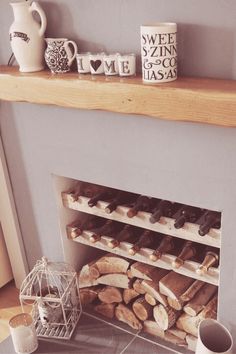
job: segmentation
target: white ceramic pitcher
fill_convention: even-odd
[[[45,46],[44,35],[46,28],[47,23],[45,14],[40,5],[36,1],[31,3],[27,1],[21,1],[19,2],[14,2],[10,3],[13,9],[14,17],[14,21],[11,26],[9,31],[12,50],[18,63],[20,67],[20,72],[33,72],[42,70],[44,67],[44,56]],[[41,25],[34,19],[32,12],[36,11],[38,13],[41,21]]]

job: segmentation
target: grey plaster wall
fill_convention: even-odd
[[[235,202],[236,192],[235,182],[236,178],[235,154],[236,150],[236,130],[199,124],[170,122],[145,117],[127,116],[104,112],[93,112],[19,103],[15,104],[0,102],[0,125],[28,260],[30,268],[42,254],[59,261],[63,258],[52,178],[53,174],[86,180],[168,199],[223,211],[223,241],[221,259],[224,269],[221,273],[220,300],[219,312],[220,318],[236,336],[235,304],[236,292]],[[47,14],[48,22],[47,36],[68,37],[77,41],[80,50],[134,52],[139,56],[139,24],[156,21],[176,21],[179,25],[179,67],[181,75],[189,75],[236,79],[235,43],[236,31],[235,15],[236,11],[236,2],[232,0],[162,0],[98,0],[40,1]],[[0,64],[6,63],[10,54],[8,30],[13,18],[8,0],[1,0],[0,5],[1,38],[0,43]]]

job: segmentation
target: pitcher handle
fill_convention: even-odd
[[[68,63],[69,67],[71,65],[76,56],[78,49],[77,45],[74,41],[70,40],[68,40],[67,42],[66,40],[65,46],[69,47],[69,43],[70,44],[72,45],[74,49],[74,53],[70,59],[69,57]]]
[[[36,2],[32,2],[32,3],[29,9],[30,9],[30,12],[36,11],[39,14],[41,22],[41,26],[39,30],[39,35],[42,36],[44,35],[46,29],[47,23],[46,15],[45,14],[41,6]]]

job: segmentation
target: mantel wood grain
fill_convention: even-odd
[[[180,78],[174,82],[161,84],[143,84],[141,77],[129,78],[82,75],[75,73],[58,74],[54,75],[47,71],[26,74],[19,72],[17,67],[0,66],[0,99],[9,101],[34,103],[39,104],[49,104],[73,108],[110,111],[127,114],[139,114],[168,120],[187,121],[212,124],[231,127],[236,127],[236,81],[199,78]]]

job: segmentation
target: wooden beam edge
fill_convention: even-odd
[[[142,115],[169,120],[205,123],[229,127],[236,127],[236,85],[234,81],[182,78],[172,83],[157,85],[151,85],[143,84],[140,78],[121,79],[119,78],[106,78],[105,76],[95,77],[88,75],[85,78],[73,73],[67,76],[59,75],[53,75],[45,71],[38,73],[24,74],[14,71],[0,73],[0,99],[19,102],[27,102],[39,104],[49,104],[72,108],[110,111],[118,113]],[[223,89],[221,90],[221,81]]]

